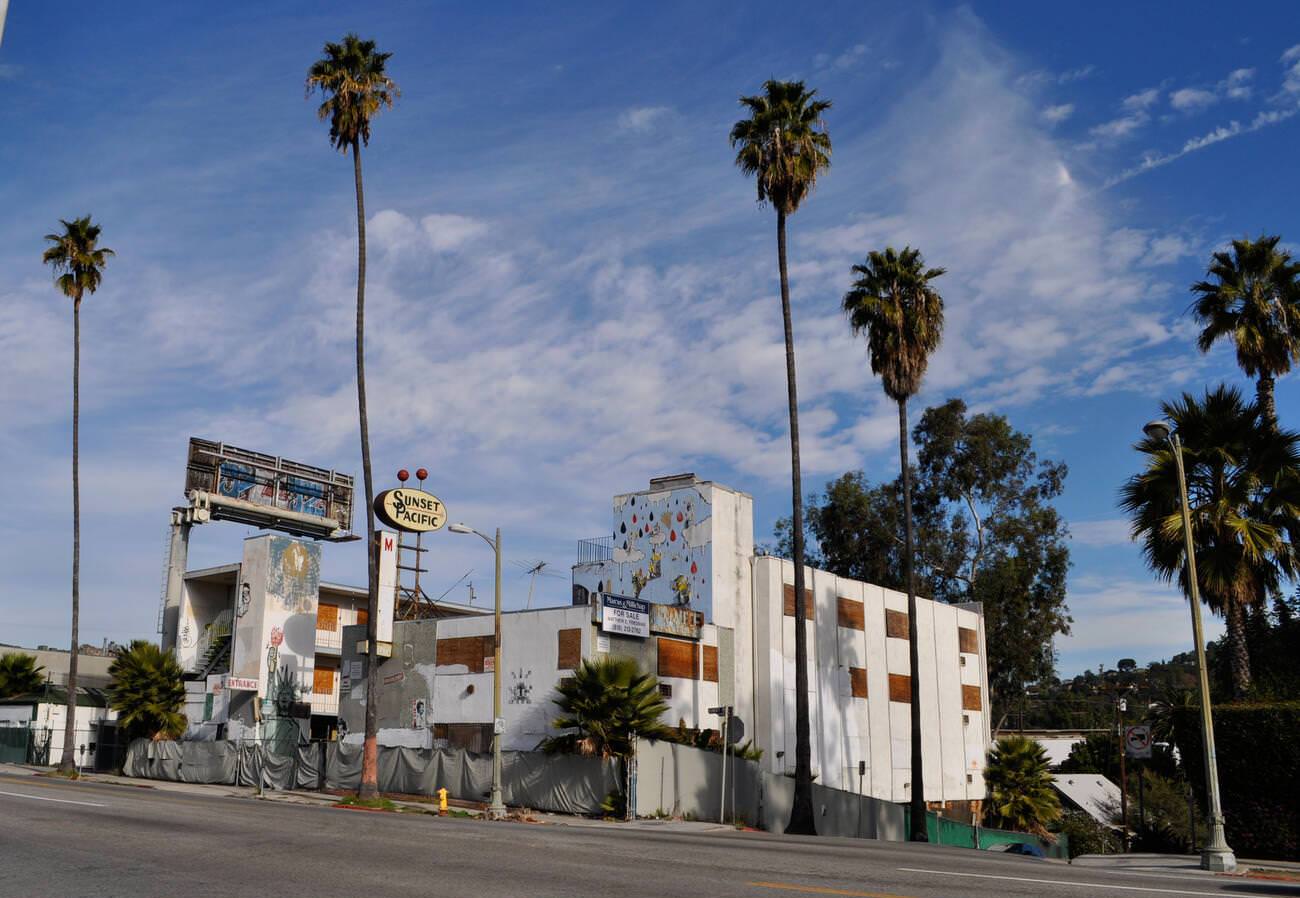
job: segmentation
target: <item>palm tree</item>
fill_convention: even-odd
[[[746,175],[755,175],[758,203],[771,203],[777,215],[777,251],[785,343],[792,468],[792,531],[794,576],[796,744],[795,757],[795,789],[787,833],[812,834],[816,833],[812,802],[811,754],[807,664],[803,518],[795,359],[786,248],[786,218],[794,213],[813,188],[819,174],[830,166],[831,142],[821,117],[832,103],[815,99],[816,90],[808,90],[802,81],[766,81],[761,95],[740,97],[740,103],[750,115],[735,124],[730,133],[731,146],[737,149],[736,164]]]
[[[44,682],[42,674],[45,668],[37,665],[35,656],[19,652],[9,652],[0,657],[0,698],[6,698],[34,693],[40,689]]]
[[[119,712],[119,723],[130,736],[152,739],[175,739],[184,733],[188,721],[182,710],[185,694],[181,668],[174,655],[145,640],[134,640],[129,647],[117,656],[110,666],[110,706]]]
[[[597,660],[584,660],[574,674],[558,687],[555,702],[561,713],[551,724],[555,728],[572,732],[546,739],[542,744],[543,750],[553,753],[571,753],[601,757],[627,757],[632,753],[634,737],[667,738],[672,732],[660,720],[668,708],[661,696],[656,676],[641,672],[635,660],[624,657],[608,657]]]
[[[1188,394],[1161,407],[1181,437],[1200,592],[1208,607],[1226,618],[1230,668],[1234,692],[1239,696],[1248,692],[1252,680],[1246,638],[1246,609],[1262,602],[1276,590],[1282,578],[1296,574],[1300,539],[1300,436],[1291,431],[1276,431],[1263,424],[1258,406],[1246,402],[1238,389],[1220,385],[1200,400]],[[1131,515],[1133,538],[1141,540],[1147,565],[1167,582],[1177,577],[1185,595],[1191,596],[1187,579],[1176,463],[1167,441],[1146,438],[1135,447],[1147,456],[1146,470],[1130,478],[1121,489],[1121,506]]]
[[[1053,780],[1046,751],[1036,740],[1019,735],[1011,735],[998,740],[989,753],[984,775],[989,796],[985,819],[989,826],[1047,836],[1047,825],[1058,819],[1061,813],[1060,799],[1053,787]]]
[[[362,773],[359,796],[368,800],[378,796],[377,695],[378,666],[376,637],[377,579],[373,494],[364,363],[364,323],[366,259],[365,215],[361,155],[361,146],[369,143],[371,119],[385,107],[391,108],[400,91],[384,69],[391,54],[377,52],[375,42],[362,40],[350,32],[341,43],[326,42],[322,57],[311,66],[307,79],[308,94],[319,89],[324,98],[318,110],[319,119],[330,121],[329,139],[340,152],[353,155],[358,243],[358,265],[356,311],[356,365],[360,439],[366,504],[369,614],[368,637],[367,697]]]
[[[927,841],[923,776],[914,549],[915,542],[908,443],[907,402],[918,391],[930,357],[940,343],[943,324],[943,299],[929,282],[945,273],[944,268],[926,268],[920,251],[906,246],[900,254],[890,247],[883,252],[870,251],[864,264],[854,265],[854,287],[844,295],[843,305],[856,334],[865,331],[872,371],[881,377],[885,393],[899,405],[899,443],[903,498],[905,545],[904,575],[908,597],[909,664],[912,677],[910,704],[911,740],[911,840]]]
[[[1190,308],[1202,327],[1198,340],[1198,347],[1205,353],[1221,338],[1228,338],[1235,344],[1238,365],[1245,374],[1256,379],[1258,402],[1265,425],[1275,430],[1278,426],[1274,396],[1275,377],[1287,373],[1300,354],[1300,266],[1286,251],[1278,251],[1279,236],[1262,236],[1255,240],[1233,240],[1231,252],[1214,252],[1207,276],[1212,279],[1195,283],[1190,290],[1199,296]]]
[[[43,253],[43,262],[52,266],[56,274],[55,283],[62,293],[73,301],[74,333],[72,444],[73,530],[71,649],[67,685],[68,699],[63,750],[59,766],[60,772],[71,773],[75,771],[75,757],[74,753],[79,633],[80,529],[79,480],[79,404],[80,306],[85,295],[94,293],[98,289],[108,257],[115,254],[111,249],[97,246],[101,230],[88,215],[71,221],[60,220],[63,232],[44,235],[44,239],[51,244]]]

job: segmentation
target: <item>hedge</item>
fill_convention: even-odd
[[[1238,858],[1289,860],[1300,858],[1300,701],[1264,703],[1242,703],[1216,706],[1213,711],[1221,799],[1228,843]],[[1204,760],[1198,708],[1179,708],[1175,715],[1173,736],[1198,799],[1204,808]]]

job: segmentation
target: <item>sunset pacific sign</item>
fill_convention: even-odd
[[[384,523],[398,530],[408,532],[425,532],[436,531],[445,525],[447,516],[444,504],[434,495],[419,489],[401,487],[383,491],[375,498],[373,507],[376,515]]]

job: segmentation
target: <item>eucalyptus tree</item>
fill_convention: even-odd
[[[944,319],[942,298],[930,283],[945,273],[943,268],[926,268],[921,252],[907,246],[899,253],[891,246],[883,251],[870,251],[863,264],[853,266],[854,284],[842,300],[855,334],[865,334],[872,371],[881,378],[886,395],[897,403],[904,526],[904,576],[908,598],[909,669],[911,673],[910,721],[911,727],[911,838],[915,841],[927,841],[923,776],[915,565],[915,538],[908,453],[907,402],[918,392],[931,356],[940,343]]]
[[[1241,697],[1252,687],[1247,635],[1247,609],[1261,606],[1279,587],[1283,579],[1296,576],[1300,556],[1300,435],[1292,431],[1272,429],[1262,423],[1259,407],[1245,401],[1237,389],[1221,385],[1199,398],[1187,394],[1161,408],[1176,429],[1182,444],[1199,589],[1203,602],[1225,618],[1233,692]],[[1146,437],[1135,447],[1147,457],[1146,469],[1130,478],[1121,489],[1120,504],[1130,514],[1133,536],[1141,542],[1147,566],[1166,581],[1176,580],[1190,599],[1176,462],[1168,441]]]
[[[79,406],[80,330],[80,308],[85,295],[95,293],[102,281],[102,273],[113,250],[99,245],[101,228],[88,215],[72,220],[60,220],[62,231],[45,235],[44,240],[49,243],[43,254],[43,263],[51,265],[56,275],[55,284],[63,295],[72,300],[74,326],[72,432],[72,472],[73,518],[71,649],[67,685],[67,707],[62,755],[59,764],[59,770],[71,774],[76,768],[74,749],[79,638],[80,580]]]
[[[776,211],[778,268],[784,331],[792,469],[792,497],[795,634],[795,695],[796,711],[795,784],[791,815],[786,831],[795,834],[816,834],[812,802],[811,752],[808,684],[802,496],[795,351],[788,278],[786,228],[787,218],[795,212],[812,191],[819,175],[830,166],[831,142],[822,117],[832,103],[816,98],[817,91],[808,89],[802,81],[767,80],[760,94],[739,98],[748,116],[735,123],[730,132],[730,145],[736,149],[736,164],[744,174],[755,177],[758,204],[770,204]]]
[[[1233,240],[1231,251],[1214,252],[1205,280],[1195,283],[1190,290],[1198,296],[1190,308],[1202,327],[1197,346],[1205,353],[1220,339],[1228,339],[1235,345],[1237,362],[1243,372],[1256,380],[1258,402],[1264,424],[1275,431],[1278,426],[1274,393],[1276,378],[1287,373],[1300,355],[1300,266],[1288,252],[1278,250],[1279,236],[1262,236],[1255,240]]]
[[[377,695],[376,615],[378,587],[375,548],[374,498],[366,398],[364,329],[365,319],[366,237],[361,148],[369,143],[372,119],[384,108],[391,108],[400,91],[385,69],[391,53],[378,52],[374,41],[364,40],[349,32],[340,43],[326,42],[322,56],[310,67],[306,83],[308,94],[318,90],[323,98],[317,112],[322,121],[329,120],[329,140],[335,149],[353,157],[358,245],[355,346],[359,424],[367,526],[368,590],[369,594],[367,696],[362,774],[359,795],[365,800],[378,796]]]

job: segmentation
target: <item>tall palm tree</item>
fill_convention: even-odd
[[[377,695],[378,667],[376,649],[377,568],[372,475],[366,397],[364,335],[366,257],[365,217],[361,148],[369,143],[371,119],[386,107],[391,108],[400,91],[384,69],[391,54],[377,52],[375,41],[361,40],[355,33],[348,33],[341,43],[326,42],[322,57],[309,68],[307,92],[319,91],[324,96],[318,111],[319,118],[330,122],[329,140],[342,154],[353,153],[358,243],[358,266],[356,308],[356,366],[360,438],[366,505],[369,608],[368,635],[367,703],[360,797],[368,800],[378,796]]]
[[[907,402],[918,391],[930,357],[940,343],[944,322],[942,297],[929,283],[946,272],[941,268],[926,268],[920,251],[906,246],[900,254],[890,247],[883,252],[871,251],[863,264],[853,266],[854,287],[844,295],[843,306],[856,333],[865,333],[873,373],[880,376],[886,394],[897,403],[899,416],[899,442],[905,530],[905,554],[904,573],[908,597],[909,662],[912,680],[910,703],[911,743],[911,838],[915,841],[927,841],[922,758],[922,745],[914,551],[915,542],[908,443]]]
[[[830,166],[831,142],[821,117],[832,103],[815,99],[817,90],[808,90],[802,81],[766,81],[761,94],[739,98],[749,117],[736,122],[730,133],[730,145],[737,150],[736,163],[743,173],[756,178],[758,203],[771,203],[777,215],[777,251],[785,343],[792,466],[792,531],[794,575],[796,743],[795,756],[795,787],[791,814],[786,833],[816,834],[812,802],[811,753],[807,663],[803,520],[795,358],[787,263],[786,222],[812,190],[819,174]]]
[[[59,769],[68,773],[75,771],[74,751],[79,633],[80,533],[79,470],[79,371],[80,349],[80,306],[85,295],[95,293],[102,281],[102,272],[113,250],[98,245],[101,228],[88,215],[71,221],[61,220],[62,232],[45,235],[44,239],[51,245],[43,252],[43,262],[52,266],[56,274],[55,282],[60,291],[73,301],[74,333],[72,443],[73,528],[71,648],[67,686],[68,697],[63,748]]]
[[[998,740],[989,753],[985,774],[989,795],[986,823],[992,827],[1047,836],[1047,824],[1054,822],[1061,814],[1060,800],[1054,788],[1049,759],[1043,746],[1032,738],[1013,734]]]
[[[1257,399],[1265,425],[1276,431],[1278,425],[1274,395],[1275,378],[1287,373],[1300,355],[1300,265],[1287,252],[1278,250],[1279,236],[1262,236],[1255,240],[1233,240],[1231,252],[1214,252],[1206,279],[1190,287],[1197,298],[1190,309],[1202,327],[1197,346],[1205,353],[1221,338],[1230,339],[1235,344],[1238,365],[1246,375],[1256,379]]]
[[[1233,690],[1240,697],[1251,685],[1250,662],[1246,639],[1246,609],[1262,602],[1277,589],[1281,579],[1296,574],[1300,541],[1300,436],[1292,431],[1274,431],[1261,422],[1259,408],[1245,401],[1237,389],[1221,385],[1199,399],[1185,393],[1179,401],[1163,403],[1162,410],[1175,426],[1182,442],[1199,587],[1203,602],[1226,619]],[[1189,597],[1176,462],[1167,441],[1146,438],[1135,447],[1147,456],[1147,469],[1129,479],[1121,489],[1120,505],[1131,515],[1133,538],[1141,540],[1147,565],[1167,582],[1176,579]]]

